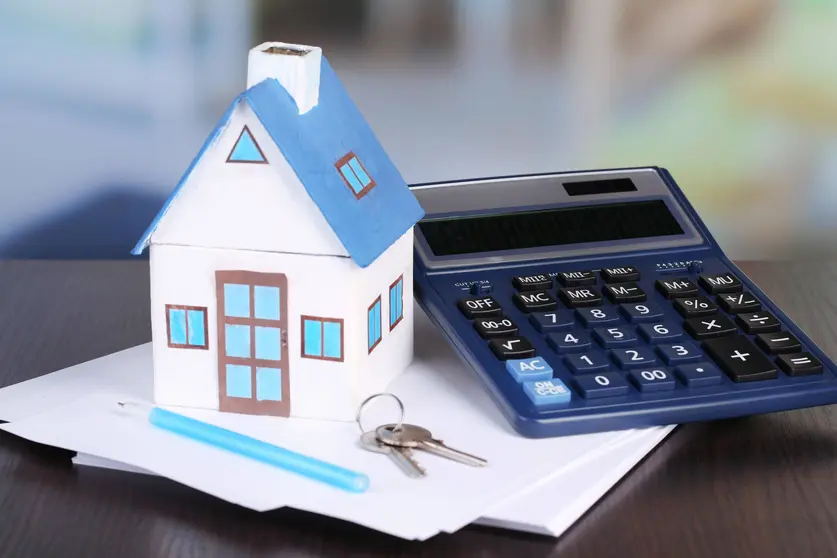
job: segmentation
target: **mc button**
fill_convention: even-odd
[[[514,293],[513,300],[520,310],[526,313],[537,312],[545,312],[557,309],[557,301],[548,291],[537,291],[535,292],[528,292]]]
[[[502,315],[502,309],[499,303],[490,295],[485,297],[469,298],[463,298],[458,301],[457,305],[464,315],[470,320],[483,317],[493,317]]]

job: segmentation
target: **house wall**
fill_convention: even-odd
[[[307,254],[323,254],[349,256],[347,252],[249,105],[241,103],[234,111],[227,125],[214,144],[207,149],[200,162],[186,181],[155,232],[153,243],[216,248],[231,248]],[[244,125],[248,126],[269,164],[239,163],[226,163],[227,158],[239,137]]]
[[[366,316],[357,311],[355,292],[362,271],[348,258],[160,245],[151,245],[151,308],[155,382],[155,399],[157,404],[219,409],[218,356],[215,270],[240,270],[283,273],[287,276],[288,342],[290,377],[291,416],[352,421],[356,412],[355,383],[358,372],[369,373],[361,368],[361,359],[366,353],[365,341],[357,342],[361,331],[366,332]],[[301,358],[301,319],[303,315],[344,318],[344,363]],[[165,304],[200,306],[208,308],[208,350],[168,348]],[[412,303],[405,300],[405,308],[412,310]],[[405,338],[408,330],[406,326],[401,332]]]

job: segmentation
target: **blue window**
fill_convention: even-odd
[[[166,305],[168,346],[174,348],[188,348],[207,349],[207,308],[199,307],[172,305]]]
[[[322,360],[343,361],[343,320],[341,319],[306,316],[302,316],[302,357]]]
[[[248,127],[245,125],[242,131],[227,159],[227,162],[234,163],[267,163],[267,160]]]
[[[357,199],[362,197],[375,186],[375,182],[368,174],[363,166],[354,154],[350,152],[338,161],[335,165],[342,177]]]
[[[252,389],[251,366],[226,364],[226,395],[229,397],[248,398],[252,398]]]
[[[378,344],[381,340],[382,336],[381,323],[381,297],[379,296],[373,304],[368,308],[368,349],[370,353]]]
[[[390,331],[403,319],[403,274],[390,286],[389,295],[389,317]]]

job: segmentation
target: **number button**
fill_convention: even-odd
[[[602,279],[607,283],[624,282],[635,282],[640,280],[640,272],[635,266],[625,266],[625,267],[611,268],[605,268],[601,270]]]
[[[635,370],[630,372],[630,378],[641,392],[653,392],[673,390],[675,387],[675,381],[671,374],[664,369],[660,368],[653,368],[649,369]]]
[[[802,349],[801,343],[791,334],[787,332],[781,331],[779,332],[760,334],[756,336],[756,344],[758,345],[769,354],[776,354],[800,352]]]
[[[716,314],[718,310],[717,306],[705,296],[697,296],[699,297],[682,298],[675,300],[674,307],[683,318],[691,318],[707,316]]]
[[[706,290],[712,294],[737,292],[742,290],[743,286],[740,279],[729,273],[715,275],[703,274],[699,275],[699,282]]]
[[[629,390],[629,386],[623,377],[618,373],[604,373],[606,374],[586,375],[577,377],[575,381],[583,397],[589,399],[618,396],[627,394]]]
[[[602,301],[602,295],[594,288],[590,287],[588,288],[563,288],[558,291],[560,299],[569,307],[573,308],[595,306],[601,305]]]
[[[553,285],[553,281],[549,276],[542,274],[537,275],[521,276],[514,277],[512,280],[513,286],[520,291],[534,291],[551,289]]]
[[[638,328],[640,335],[649,343],[658,343],[679,340],[682,336],[682,329],[669,323],[658,323],[656,324],[641,324]]]
[[[823,366],[821,362],[809,352],[780,355],[776,362],[780,368],[789,376],[793,377],[820,374],[823,372]]]
[[[535,349],[527,339],[523,337],[517,336],[518,337],[500,338],[494,338],[489,341],[489,346],[498,358],[502,360],[529,358],[535,356]]]
[[[570,329],[575,325],[575,319],[571,311],[567,310],[543,313],[533,313],[529,315],[529,320],[539,332],[544,333],[555,331]]]
[[[595,285],[597,281],[595,274],[591,271],[576,271],[574,272],[559,272],[556,276],[560,284],[566,287],[573,287],[580,286]]]
[[[620,368],[625,369],[641,368],[656,363],[657,358],[651,350],[646,347],[639,347],[635,349],[616,349],[611,352],[612,358]]]
[[[588,333],[583,331],[572,331],[567,333],[561,332],[548,334],[547,339],[548,343],[552,346],[555,351],[559,353],[580,352],[590,349],[591,343]]]
[[[657,351],[666,363],[671,365],[700,360],[703,356],[698,349],[692,344],[687,342],[676,344],[661,345],[657,347]]]
[[[591,352],[583,354],[573,354],[569,355],[564,358],[565,363],[570,370],[575,374],[603,373],[609,371],[610,367],[610,363],[605,354],[598,352]]]
[[[603,290],[608,299],[614,303],[618,303],[641,302],[647,299],[646,293],[634,282],[628,282],[615,285],[606,285]]]
[[[474,326],[480,336],[486,339],[494,337],[511,337],[517,335],[519,330],[515,323],[510,318],[479,318],[474,321]]]
[[[513,300],[520,310],[526,313],[535,312],[543,312],[557,309],[557,301],[548,291],[538,291],[536,292],[530,292],[514,293]]]
[[[663,317],[663,312],[657,307],[651,303],[638,303],[634,304],[625,304],[621,305],[620,309],[623,315],[632,323],[649,322],[656,321]]]
[[[688,278],[684,277],[679,277],[670,279],[656,280],[656,288],[668,299],[684,297],[697,296],[699,292],[698,286]]]
[[[618,314],[614,308],[605,307],[603,308],[585,308],[576,310],[577,315],[583,324],[587,327],[608,323],[618,322],[619,318]]]
[[[457,304],[462,313],[470,320],[480,317],[502,316],[502,310],[499,303],[492,296],[485,296],[487,297],[469,298],[460,299]]]
[[[764,333],[779,331],[781,328],[781,324],[773,315],[768,312],[758,312],[754,313],[739,314],[737,317],[738,324],[747,334]]]
[[[521,383],[527,381],[539,381],[548,380],[553,377],[553,369],[548,365],[544,359],[540,357],[526,359],[510,359],[506,361],[505,367],[507,371],[517,382]]]
[[[684,329],[695,339],[700,340],[724,336],[737,333],[737,326],[723,315],[700,318],[694,318],[684,321]]]
[[[761,302],[748,292],[741,292],[743,293],[721,295],[716,298],[718,302],[727,313],[734,314],[738,314],[744,312],[757,312],[761,310]]]
[[[637,344],[637,338],[634,330],[630,327],[623,326],[621,327],[607,327],[597,328],[593,331],[593,335],[602,346],[607,349],[619,347],[629,347]]]
[[[722,379],[722,375],[718,368],[711,364],[706,362],[682,365],[676,369],[677,374],[684,383],[689,387],[703,387],[716,385],[721,383]]]
[[[562,404],[568,404],[571,400],[571,392],[561,380],[554,378],[549,380],[524,382],[522,389],[536,407]]]
[[[778,378],[778,370],[771,361],[752,344],[746,336],[737,335],[705,341],[704,346],[707,352],[718,365],[736,382],[743,382],[773,379]]]

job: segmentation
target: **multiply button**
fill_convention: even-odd
[[[743,382],[773,379],[778,377],[778,370],[768,358],[751,343],[747,337],[738,335],[704,341],[704,347],[706,351],[731,378],[734,382]]]
[[[695,339],[700,340],[733,334],[737,332],[737,328],[735,324],[725,317],[721,315],[708,317],[688,319],[684,323],[684,329]]]
[[[701,274],[699,277],[699,284],[712,294],[728,293],[741,291],[743,286],[740,280],[732,274],[727,273],[723,274]]]
[[[595,306],[601,305],[602,301],[602,295],[594,288],[563,288],[558,291],[559,296],[566,305],[573,308]]]
[[[491,339],[489,343],[492,350],[499,359],[504,360],[529,358],[535,356],[535,349],[527,339],[523,337],[510,337],[506,338],[499,338]]]
[[[699,295],[699,289],[697,285],[688,278],[680,277],[656,281],[656,287],[667,299],[694,296]]]
[[[601,276],[606,283],[621,282],[637,282],[640,278],[640,272],[635,266],[626,266],[625,267],[611,268],[605,268],[601,270]]]
[[[548,291],[540,291],[536,292],[530,292],[514,293],[513,300],[520,310],[527,313],[534,312],[544,312],[553,310],[557,308],[557,301]]]
[[[761,310],[761,302],[748,292],[742,292],[740,293],[722,295],[717,297],[718,302],[723,308],[727,312],[731,314],[737,314],[745,312],[757,312]]]
[[[537,274],[539,275],[519,276],[514,277],[512,281],[513,285],[517,290],[524,291],[548,290],[552,287],[553,283],[552,279],[548,276],[543,274]]]
[[[616,303],[643,302],[648,298],[646,294],[635,282],[628,282],[616,285],[606,285],[604,288],[604,293],[611,302]]]
[[[502,315],[502,309],[497,301],[493,297],[487,296],[476,298],[465,298],[458,301],[457,305],[462,312],[468,319],[472,320],[479,317],[490,317]]]
[[[595,285],[597,281],[595,274],[591,271],[576,271],[574,272],[560,272],[555,276],[561,284],[566,287],[573,287],[580,286]]]

